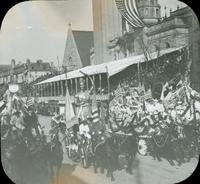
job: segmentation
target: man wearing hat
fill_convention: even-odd
[[[37,136],[40,136],[40,134],[38,126],[39,125],[38,118],[34,110],[33,106],[29,106],[28,108],[29,116],[29,123],[30,123],[32,128],[34,129]]]

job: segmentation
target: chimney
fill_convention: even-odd
[[[42,59],[38,59],[36,62],[37,64],[41,64],[43,62]]]
[[[30,65],[31,62],[30,59],[26,59],[26,64],[29,65]]]
[[[12,59],[11,61],[11,65],[12,69],[14,69],[16,65],[16,63],[15,59]]]

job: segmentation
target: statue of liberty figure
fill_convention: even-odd
[[[75,97],[75,104],[77,108],[78,106],[77,113],[77,117],[82,121],[86,120],[91,117],[91,103],[90,92],[89,90],[85,90],[85,82],[84,78],[80,78],[79,80],[80,90]]]

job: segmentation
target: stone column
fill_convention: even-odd
[[[77,78],[75,78],[75,95],[78,91],[78,87],[77,84],[78,86],[77,82]]]
[[[56,82],[53,82],[54,88],[54,95],[52,96],[56,96],[57,95],[56,92]]]
[[[102,77],[100,73],[99,76],[99,83],[100,91],[100,95],[102,92]]]
[[[61,90],[61,94],[59,95],[64,96],[64,92],[63,81],[61,79],[60,84]]]
[[[86,90],[90,90],[89,89],[88,76],[87,78],[86,76]]]
[[[52,83],[49,83],[49,92],[50,90],[49,96],[51,97],[53,95],[52,92]]]

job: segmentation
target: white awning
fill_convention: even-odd
[[[122,71],[128,67],[134,64],[136,64],[146,62],[146,59],[144,55],[142,54],[143,55],[134,56],[126,58],[119,60],[111,61],[109,62],[96,65],[93,65],[87,66],[83,68],[69,72],[66,74],[62,74],[48,79],[43,81],[36,84],[37,85],[54,82],[63,80],[76,78],[83,77],[83,74],[79,72],[81,71],[87,74],[88,75],[92,75],[104,73],[108,73],[109,76],[112,76]],[[164,56],[162,55],[168,54],[182,49],[185,47],[181,47],[177,48],[170,48],[163,50],[160,51],[159,57]],[[151,53],[148,59],[149,61],[152,60],[156,59],[158,55],[158,52],[153,52],[155,53]]]

